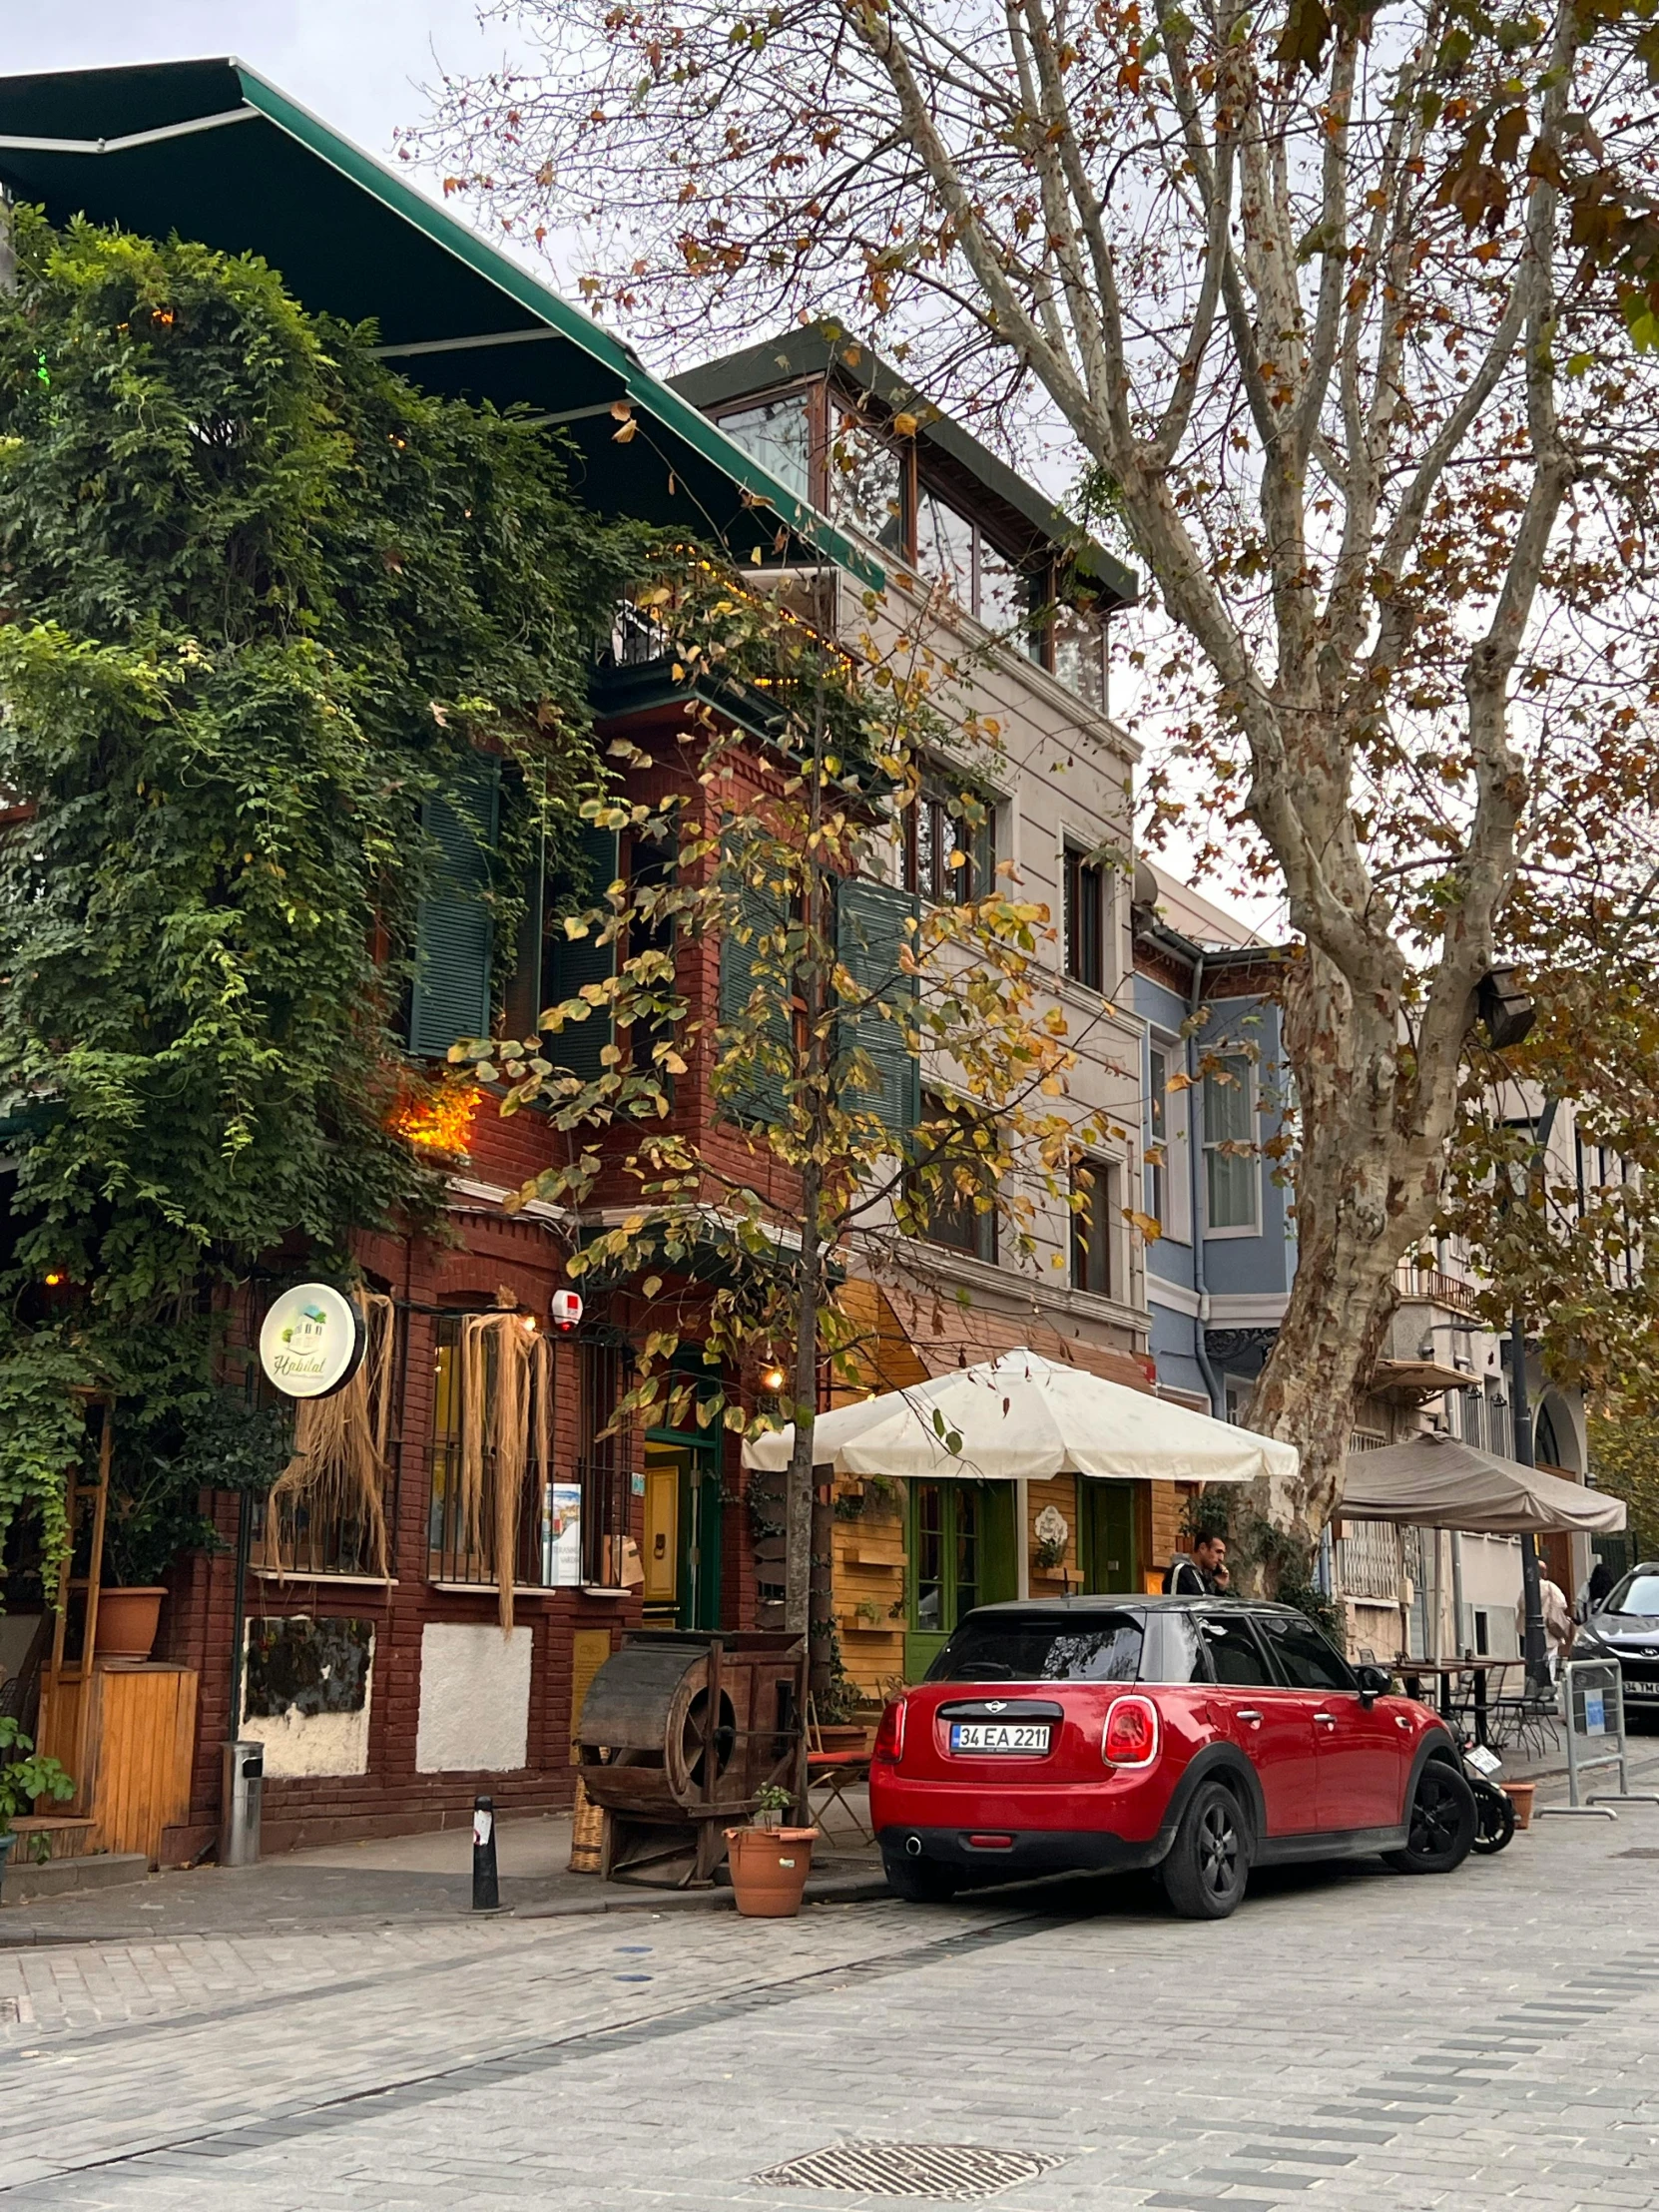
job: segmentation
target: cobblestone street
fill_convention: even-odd
[[[1634,1807],[1617,1824],[1549,1822],[1450,1880],[1411,1881],[1369,1870],[1263,1876],[1237,1918],[1215,1927],[1177,1923],[1140,1884],[1013,1893],[965,1907],[824,1906],[782,1925],[695,1914],[64,1944],[0,1953],[6,2155],[0,2188],[8,2206],[132,2212],[399,2212],[406,2207],[802,2207],[895,2201],[758,2181],[767,2168],[842,2141],[972,2145],[1049,2157],[1050,2169],[995,2196],[1008,2210],[1315,2206],[1392,2212],[1514,2201],[1547,2211],[1659,2206],[1659,2114],[1651,2057],[1659,2039],[1659,1948],[1648,1906],[1659,1861],[1659,1815]]]

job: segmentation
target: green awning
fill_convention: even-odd
[[[882,570],[639,361],[638,354],[373,158],[347,142],[241,62],[230,58],[0,78],[0,182],[59,226],[77,215],[160,239],[175,233],[229,252],[261,255],[307,309],[377,326],[384,358],[425,388],[503,407],[519,403],[566,429],[578,448],[575,487],[600,512],[635,516],[722,542],[739,560],[828,557],[879,590]],[[619,445],[615,405],[629,402],[639,429]],[[780,521],[791,534],[786,555],[774,551]]]

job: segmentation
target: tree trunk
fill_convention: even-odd
[[[1302,1464],[1294,1481],[1263,1480],[1250,1491],[1250,1505],[1311,1551],[1337,1508],[1357,1400],[1368,1387],[1394,1302],[1395,1269],[1431,1227],[1455,1099],[1454,1086],[1438,1085],[1428,1098],[1406,1053],[1398,992],[1384,988],[1357,996],[1330,961],[1313,948],[1286,966],[1284,1041],[1298,1080],[1304,1143],[1295,1171],[1297,1247],[1293,1287],[1274,1347],[1250,1402],[1249,1425],[1299,1444]],[[1258,1580],[1272,1584],[1272,1563]]]

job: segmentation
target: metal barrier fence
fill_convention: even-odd
[[[1629,1785],[1621,1668],[1616,1660],[1568,1661],[1561,1670],[1560,1699],[1566,1738],[1569,1804],[1539,1808],[1538,1817],[1557,1816],[1603,1817],[1616,1821],[1615,1803],[1644,1803],[1659,1805],[1659,1794],[1632,1792]],[[1618,1790],[1581,1797],[1580,1785],[1584,1777],[1611,1766],[1617,1768]]]

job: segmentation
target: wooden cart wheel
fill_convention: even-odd
[[[688,1706],[682,1726],[681,1757],[692,1784],[701,1793],[705,1787],[705,1762],[711,1748],[710,1739],[713,1735],[714,1776],[717,1780],[730,1762],[736,1742],[736,1716],[732,1699],[723,1690],[720,1696],[718,1725],[711,1729],[709,1722],[709,1699],[707,1689],[698,1690]]]

